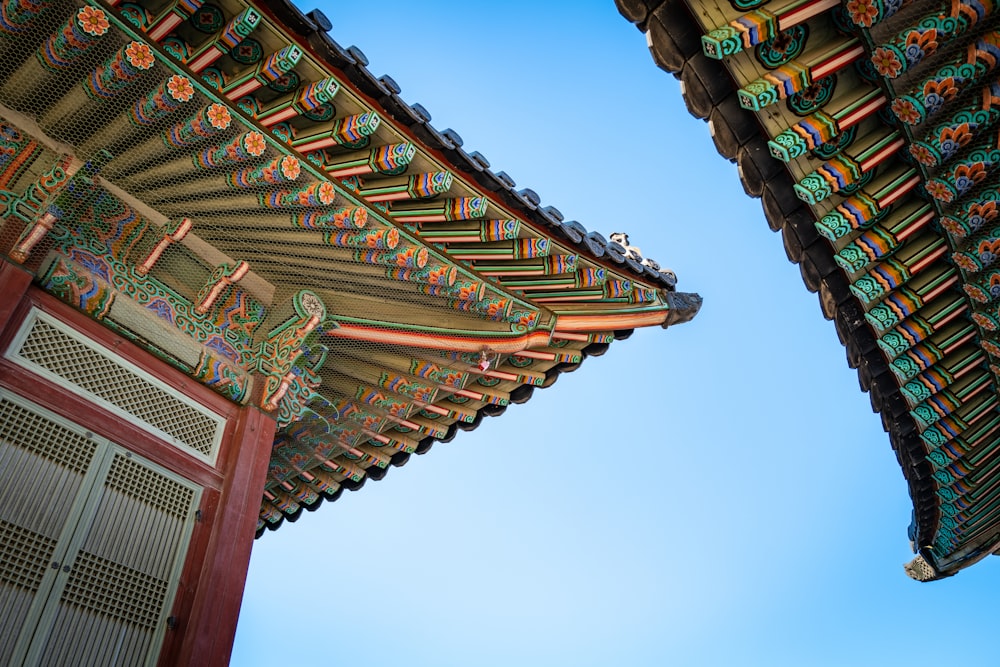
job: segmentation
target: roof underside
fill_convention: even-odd
[[[998,24],[993,4],[968,1],[838,0],[734,0],[727,2],[615,0],[622,14],[645,32],[655,63],[680,79],[690,113],[708,120],[718,152],[736,163],[746,193],[761,198],[768,225],[782,234],[789,259],[799,265],[807,288],[819,294],[823,314],[834,322],[849,359],[891,439],[915,505],[910,532],[917,558],[905,568],[915,578],[926,580],[948,576],[995,551],[1000,537],[1000,417],[997,394],[1000,275],[993,266],[1000,229],[995,225],[1000,191],[998,139]]]
[[[399,464],[531,395],[635,327],[685,322],[697,312],[699,297],[676,292],[674,274],[543,206],[531,190],[516,191],[509,177],[491,172],[484,157],[464,152],[456,132],[434,130],[424,109],[402,103],[392,79],[372,77],[359,50],[343,50],[324,33],[330,23],[316,11],[305,17],[290,4],[156,0],[126,2],[5,2],[0,27],[0,193],[6,211],[0,230],[0,251],[35,272],[39,284],[237,403],[252,402],[275,415],[278,426],[258,530],[276,527]]]

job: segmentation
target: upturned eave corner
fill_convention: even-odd
[[[748,195],[761,198],[768,226],[781,233],[789,260],[799,265],[806,288],[819,294],[824,316],[834,321],[851,365],[881,416],[909,486],[915,517],[911,533],[920,553],[905,569],[915,580],[928,581],[948,577],[994,552],[1000,535],[1000,471],[995,453],[1000,449],[1000,317],[997,310],[1000,236],[1000,161],[996,133],[1000,95],[996,74],[999,35],[997,6],[972,0],[932,3],[885,0],[857,3],[828,0],[615,0],[620,13],[644,33],[655,64],[681,80],[685,104],[692,115],[709,120],[716,148],[726,158],[738,162],[741,182]]]
[[[59,2],[7,2],[0,25],[0,194],[12,213],[0,219],[0,252],[32,272],[39,287],[232,403],[264,409],[277,423],[257,528],[270,530],[390,469],[502,411],[604,349],[623,331],[690,320],[701,300],[671,296],[677,276],[629,243],[628,235],[591,232],[503,172],[493,172],[481,153],[465,151],[457,131],[435,129],[425,108],[404,101],[394,80],[373,75],[360,48],[341,48],[327,32],[331,24],[318,10],[303,14],[291,2],[78,0]]]

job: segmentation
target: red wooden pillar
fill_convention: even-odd
[[[32,274],[20,267],[1,258],[0,259],[0,336],[11,323],[14,311],[22,301],[32,281]]]
[[[226,447],[228,459],[220,498],[213,517],[203,517],[214,524],[198,581],[190,616],[180,621],[183,637],[176,661],[166,655],[161,656],[161,664],[201,666],[228,664],[234,640],[238,618],[276,426],[274,419],[253,407],[246,407],[241,410],[232,436]]]

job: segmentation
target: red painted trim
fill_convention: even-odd
[[[4,359],[0,359],[0,385],[111,441],[122,445],[136,453],[202,486],[219,489],[223,483],[223,478],[219,471],[200,460],[196,459],[174,445],[166,443],[118,415],[107,411],[79,396],[70,393],[58,385]]]
[[[451,351],[479,352],[488,347],[492,353],[516,353],[535,347],[547,346],[550,339],[550,332],[541,330],[520,335],[498,336],[489,334],[475,338],[449,335],[439,332],[428,332],[403,329],[388,329],[366,324],[340,322],[337,327],[324,331],[326,335],[344,339]]]
[[[228,664],[232,648],[249,562],[276,426],[274,419],[252,407],[243,408],[237,421],[235,431],[226,448],[238,451],[239,456],[226,457],[233,462],[231,468],[225,469],[225,479],[219,504],[211,516],[205,515],[202,519],[213,524],[206,555],[199,559],[201,567],[190,615],[179,619],[178,631],[182,636],[178,650],[162,653],[159,665],[179,665],[195,667]],[[193,553],[186,567],[192,567]]]
[[[203,518],[195,526],[192,533],[170,616],[176,619],[185,619],[190,617],[196,595],[202,568],[209,545],[213,536],[214,524],[203,517],[214,517],[217,513],[221,493],[213,489],[206,489],[202,494],[200,506]],[[172,665],[176,663],[177,657],[186,638],[185,630],[187,626],[182,620],[173,628],[168,628],[161,649],[159,660],[161,665]]]
[[[786,13],[778,15],[778,30],[785,30],[833,8],[839,4],[839,0],[819,0],[821,1],[796,6]]]

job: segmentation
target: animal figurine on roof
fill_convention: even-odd
[[[609,239],[611,243],[615,243],[623,248],[625,256],[659,273],[662,279],[670,290],[675,288],[677,280],[676,274],[671,269],[662,269],[660,265],[652,259],[644,258],[639,247],[630,245],[628,234],[620,232],[610,234]]]

